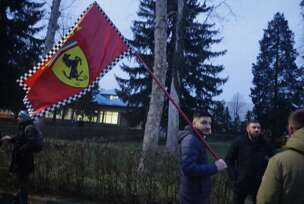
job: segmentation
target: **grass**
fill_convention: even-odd
[[[154,157],[149,158],[149,164],[152,170],[143,176],[138,175],[137,168],[142,146],[141,142],[97,143],[85,141],[78,141],[74,142],[62,140],[47,140],[44,150],[36,158],[36,169],[33,189],[38,193],[42,193],[65,196],[69,197],[76,194],[81,198],[93,198],[104,202],[111,201],[111,203],[175,203],[178,190],[179,171],[177,158],[176,155],[172,157],[166,154],[160,153]],[[221,174],[214,177],[215,191],[224,197],[219,200],[219,196],[213,196],[214,200],[213,204],[224,204],[223,200],[229,196],[227,178],[225,174]],[[0,187],[3,189],[13,188],[12,182],[7,173],[1,168],[8,165],[8,158],[6,158],[3,148],[0,152],[0,181]],[[229,146],[228,143],[211,141],[210,144],[212,148],[222,156],[224,156]],[[165,146],[161,144],[160,149],[164,150]]]
[[[223,158],[224,158],[227,153],[230,146],[230,142],[211,142],[209,143],[212,148]]]

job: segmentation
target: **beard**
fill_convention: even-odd
[[[248,134],[252,141],[257,141],[260,135],[260,133],[255,133],[251,134]]]

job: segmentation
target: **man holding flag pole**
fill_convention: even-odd
[[[195,116],[192,123],[186,115],[172,99],[163,84],[157,79],[138,54],[132,48],[95,1],[78,19],[74,25],[65,36],[34,69],[30,71],[18,80],[20,84],[26,91],[24,102],[32,118],[43,116],[45,112],[50,112],[74,101],[89,92],[94,85],[122,58],[127,55],[133,54],[136,58],[146,69],[151,74],[152,78],[161,89],[189,125],[189,129],[192,131],[189,137],[185,137],[184,141],[191,140],[195,140],[197,145],[189,148],[200,147],[198,155],[192,155],[192,152],[186,152],[186,157],[190,156],[194,156],[192,165],[198,165],[201,169],[205,164],[207,165],[205,149],[209,151],[216,160],[216,164],[210,164],[210,175],[211,175],[226,168],[226,164],[209,146],[204,137],[208,133],[204,131],[206,126],[200,120],[205,119],[205,115]],[[199,164],[194,160],[201,158]],[[202,170],[198,174],[205,174]],[[191,177],[193,175],[186,175]]]

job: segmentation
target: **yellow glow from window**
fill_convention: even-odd
[[[104,112],[104,114],[103,123],[110,124],[118,124],[118,112]]]
[[[114,95],[110,95],[110,100],[114,100],[118,99],[118,96]]]

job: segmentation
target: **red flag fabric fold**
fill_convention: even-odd
[[[79,98],[92,88],[94,84],[98,83],[99,79],[116,64],[119,60],[129,53],[130,50],[127,42],[99,6],[95,2],[89,7],[70,30],[63,40],[60,41],[36,68],[28,73],[19,80],[20,83],[27,91],[24,101],[32,116],[40,116],[46,111],[51,111],[75,100]]]

